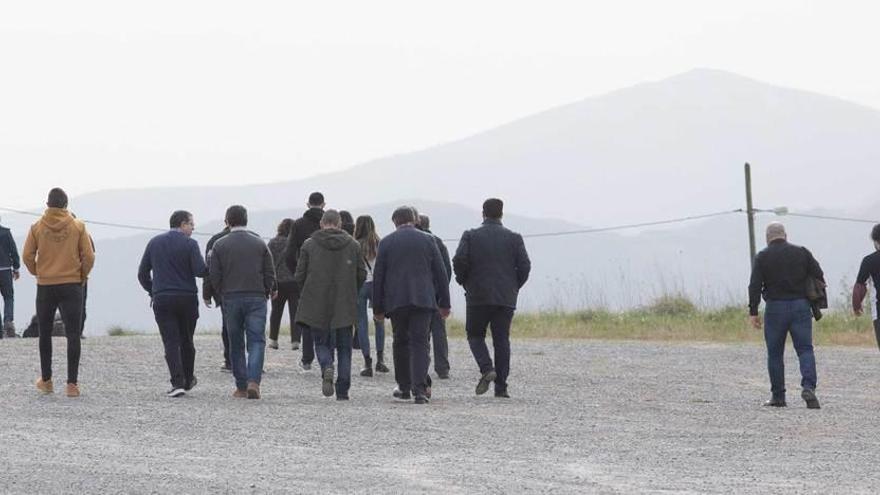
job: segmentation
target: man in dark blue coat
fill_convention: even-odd
[[[167,397],[179,397],[194,387],[197,382],[194,372],[195,350],[193,338],[199,314],[196,278],[207,275],[207,269],[197,242],[191,238],[194,227],[193,215],[186,211],[174,211],[170,219],[170,230],[151,239],[146,248],[139,266],[138,277],[140,284],[149,295],[164,346],[166,362],[169,370],[172,387],[167,393]]]
[[[0,333],[0,338],[7,337],[16,337],[14,322],[14,290],[13,283],[19,279],[20,261],[19,254],[13,237],[9,229],[4,227],[0,227],[0,292],[2,295],[4,307],[3,318],[3,327]]]
[[[444,319],[450,314],[450,300],[447,276],[440,253],[432,237],[426,235],[415,228],[416,217],[413,208],[404,206],[395,210],[391,218],[398,230],[383,238],[380,244],[374,270],[373,301],[374,318],[380,322],[388,315],[392,321],[394,341],[393,348],[395,376],[398,386],[394,393],[395,398],[409,399],[413,396],[416,404],[428,404],[427,383],[429,362],[428,343],[432,314],[437,310]]]
[[[519,291],[528,279],[531,267],[530,261],[521,235],[502,226],[503,203],[500,199],[490,198],[483,203],[483,223],[481,227],[464,232],[453,260],[453,269],[458,283],[464,287],[466,295],[466,331],[469,345],[481,372],[481,377],[476,387],[476,395],[484,394],[494,380],[496,397],[509,398],[507,383],[510,364],[510,329]],[[485,342],[487,327],[491,328],[495,356],[494,365]]]

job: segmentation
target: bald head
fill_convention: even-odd
[[[768,244],[775,240],[786,240],[787,236],[784,225],[779,222],[772,222],[767,226],[766,231],[766,239]]]

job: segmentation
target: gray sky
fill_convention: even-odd
[[[745,1],[735,2],[680,1],[554,2],[472,1],[418,2],[234,2],[210,1],[92,2],[0,2],[0,163],[3,185],[0,206],[39,206],[48,188],[59,184],[74,195],[101,189],[159,185],[252,183],[291,179],[343,168],[386,155],[416,150],[484,130],[525,115],[643,81],[659,79],[697,67],[719,68],[776,84],[830,94],[880,109],[880,65],[878,59],[880,5],[876,2]]]

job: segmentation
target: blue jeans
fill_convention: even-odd
[[[370,357],[369,329],[369,322],[371,319],[368,314],[368,302],[372,303],[372,295],[373,281],[365,283],[359,291],[358,300],[358,305],[357,336],[364,358]],[[384,322],[379,322],[374,320],[377,353],[383,353],[385,335]]]
[[[809,302],[805,299],[794,300],[773,300],[767,301],[765,311],[765,327],[764,332],[768,355],[768,368],[771,384],[771,391],[774,398],[785,399],[784,352],[787,334],[791,333],[794,348],[798,356],[802,378],[801,384],[803,389],[815,390],[817,382],[817,377],[812,338],[812,314]]]
[[[334,348],[338,361],[335,388],[337,396],[347,396],[350,388],[351,379],[352,333],[352,327],[344,327],[330,330],[311,328],[311,332],[314,338],[316,355],[322,371],[333,367],[334,359]]]
[[[267,301],[265,297],[244,296],[240,297],[226,295],[223,299],[222,309],[225,317],[230,345],[230,354],[232,369],[236,384],[239,390],[245,389],[249,380],[260,384],[264,360],[266,319],[267,315]],[[247,355],[244,353],[247,346]]]

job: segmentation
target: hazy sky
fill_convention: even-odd
[[[697,67],[719,68],[776,84],[821,92],[880,108],[879,3],[868,1],[573,1],[327,2],[156,1],[144,2],[30,2],[0,1],[0,206],[34,206],[43,202],[46,189],[59,184],[75,195],[100,189],[160,185],[252,183],[291,179],[351,166],[370,159],[419,149],[465,136],[541,110],[644,81],[659,79]]]

